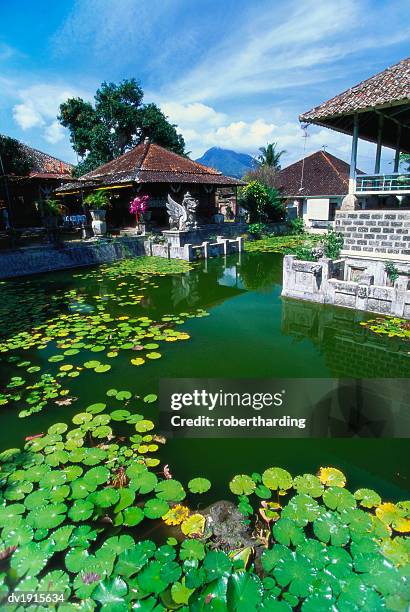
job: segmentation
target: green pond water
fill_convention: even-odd
[[[188,318],[177,328],[190,335],[189,341],[159,342],[161,358],[149,360],[141,367],[136,367],[129,362],[141,354],[131,349],[121,351],[113,358],[84,349],[60,362],[50,362],[49,358],[62,352],[53,341],[44,348],[17,349],[10,353],[41,367],[41,372],[57,373],[62,363],[82,367],[86,360],[95,359],[111,365],[111,370],[100,374],[85,368],[77,378],[64,377],[61,383],[75,401],[62,406],[50,401],[42,411],[24,418],[18,418],[19,411],[25,408],[23,401],[1,406],[0,449],[21,446],[25,437],[45,431],[50,424],[69,421],[73,415],[95,402],[107,402],[106,391],[112,388],[130,391],[141,396],[158,392],[160,378],[328,378],[408,378],[410,373],[408,346],[401,341],[378,336],[358,324],[370,316],[347,310],[281,299],[282,256],[278,254],[245,254],[197,262],[189,272],[169,276],[153,277],[151,283],[139,283],[138,276],[132,275],[111,279],[94,268],[51,274],[0,284],[0,337],[6,339],[21,331],[29,331],[35,321],[73,312],[94,314],[99,303],[113,316],[146,317],[159,322],[163,316],[204,309],[210,316]],[[169,465],[174,476],[184,482],[197,475],[206,476],[214,483],[208,500],[227,497],[227,483],[236,473],[249,473],[277,465],[285,468],[294,474],[317,471],[320,466],[336,466],[347,475],[350,490],[360,487],[374,488],[386,499],[394,501],[407,498],[410,487],[409,442],[405,439],[358,437],[314,439],[172,439],[161,450],[161,461]],[[26,375],[17,362],[11,364],[4,354],[0,363],[0,390],[5,388],[12,376],[38,377],[39,373]],[[131,401],[127,410],[143,411],[146,418],[157,421],[158,411],[157,404],[134,408]],[[127,285],[145,285],[143,289],[132,291],[144,296],[137,305],[126,297]],[[68,299],[57,298],[68,292]]]

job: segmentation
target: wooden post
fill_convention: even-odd
[[[397,130],[396,146],[394,162],[394,170],[392,170],[396,173],[399,169],[400,155],[400,149],[401,129],[401,125],[398,125]]]
[[[353,133],[351,155],[350,167],[349,180],[349,194],[354,194],[355,190],[356,173],[357,157],[358,138],[359,124],[359,118],[358,113],[355,113],[353,123]]]
[[[376,174],[380,173],[380,166],[382,146],[382,136],[384,117],[382,114],[379,114],[378,119],[378,125],[377,142],[376,157],[375,162],[374,173]]]

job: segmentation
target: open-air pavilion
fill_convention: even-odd
[[[358,208],[358,198],[364,196],[364,208],[393,208],[399,204],[403,207],[410,208],[410,172],[399,172],[400,153],[410,153],[410,58],[407,58],[312,109],[300,116],[300,121],[307,124],[313,124],[328,128],[352,136],[352,141],[348,197],[344,199],[342,209]],[[357,151],[359,138],[376,144],[376,150],[373,174],[357,174]],[[388,147],[395,150],[393,168],[393,172],[387,173],[380,172],[382,147]]]

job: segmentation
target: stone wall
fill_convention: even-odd
[[[344,250],[366,253],[374,253],[410,256],[410,210],[383,210],[336,211],[335,230],[344,233]]]
[[[29,247],[21,249],[4,251],[0,253],[0,279],[16,277],[98,264],[108,263],[131,256],[145,255],[143,239],[136,237],[125,238],[107,239],[90,242],[72,243],[65,243],[60,247],[47,246],[35,247]]]
[[[393,286],[376,285],[374,275],[364,272],[354,280],[349,280],[350,267],[345,260],[333,261],[325,257],[316,262],[298,261],[291,255],[286,255],[284,259],[282,296],[365,311],[402,317],[410,319],[410,293],[408,276],[404,274],[399,276]]]

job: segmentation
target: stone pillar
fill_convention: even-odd
[[[339,210],[346,211],[354,211],[360,209],[359,202],[358,198],[353,194],[355,193],[349,193],[344,197],[342,202],[341,209]]]
[[[187,261],[193,261],[194,257],[193,254],[192,244],[185,244],[184,247],[184,259]]]
[[[240,254],[243,250],[243,239],[242,237],[238,237],[237,239],[238,245],[238,251]]]
[[[204,251],[204,258],[207,259],[208,259],[208,251],[209,241],[204,241],[202,244]]]

